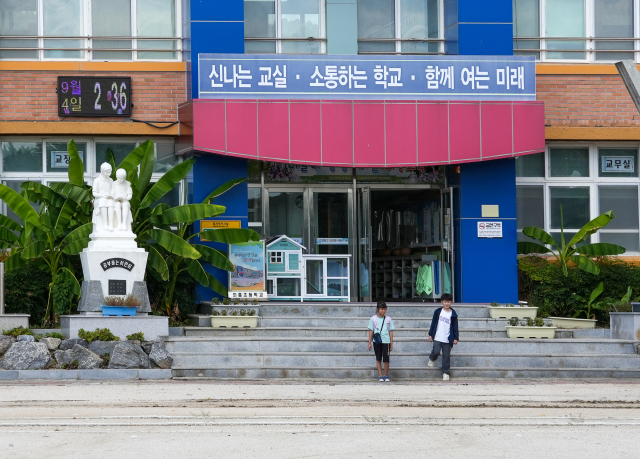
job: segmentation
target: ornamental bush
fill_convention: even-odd
[[[640,265],[629,263],[614,257],[602,257],[594,260],[600,270],[599,276],[579,270],[575,265],[568,267],[568,276],[565,277],[560,266],[556,263],[537,256],[528,256],[519,258],[519,295],[521,300],[528,301],[530,305],[538,307],[538,316],[543,317],[553,316],[562,317],[573,317],[578,302],[571,296],[574,292],[587,299],[591,292],[603,281],[604,291],[597,301],[606,304],[616,303],[627,291],[627,287],[631,287],[633,292],[631,298],[636,298],[640,293]],[[609,315],[606,311],[593,311],[600,324],[609,324]]]

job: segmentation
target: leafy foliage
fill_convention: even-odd
[[[518,254],[552,254],[560,265],[564,276],[568,276],[567,264],[571,261],[583,271],[598,275],[599,271],[598,267],[590,257],[596,257],[623,254],[626,250],[622,246],[608,243],[594,243],[577,246],[606,225],[616,216],[612,211],[608,211],[592,220],[582,227],[568,243],[565,242],[562,212],[562,206],[560,206],[561,226],[560,241],[558,242],[541,228],[531,226],[523,228],[523,234],[531,238],[538,240],[543,244],[526,241],[518,242]],[[550,250],[546,245],[550,245],[554,248]]]
[[[12,329],[3,331],[3,335],[5,335],[15,337],[22,335],[29,335],[33,336],[34,334],[30,329],[20,326]]]
[[[142,332],[137,332],[126,336],[127,340],[133,341],[135,340],[140,341],[144,341],[144,333]]]
[[[601,281],[603,285],[603,291],[599,299],[599,303],[609,306],[627,294],[628,289],[631,285],[632,293],[629,297],[640,295],[640,265],[629,263],[614,257],[601,257],[594,260],[599,269],[599,273],[597,277],[574,266],[568,266],[568,275],[565,277],[558,263],[535,256],[519,257],[519,291],[520,299],[528,301],[530,306],[538,307],[538,315],[542,317],[552,316],[565,317],[571,317],[583,306],[572,294],[576,293],[583,298],[588,298]],[[609,323],[608,308],[603,308],[592,311],[599,323],[604,324]]]
[[[585,313],[587,319],[592,319],[591,310],[592,306],[595,309],[602,309],[603,306],[602,303],[593,303],[603,291],[603,282],[600,282],[596,288],[591,292],[588,300],[577,294],[573,292],[573,296],[580,304],[575,307],[576,311],[574,315],[576,318]],[[595,314],[593,317],[595,318]]]
[[[85,339],[89,342],[96,341],[119,341],[119,338],[112,334],[108,328],[101,329],[97,328],[95,331],[91,332],[80,329],[78,332],[78,337],[84,339]]]
[[[39,340],[43,338],[55,338],[59,339],[64,340],[66,339],[65,335],[62,334],[57,332],[50,332],[43,335],[41,334],[37,336],[37,340]]]
[[[29,314],[31,324],[38,324],[42,322],[45,314],[48,295],[48,286],[50,282],[50,274],[40,269],[33,263],[27,263],[25,265],[5,273],[5,307],[6,313],[13,314],[18,313],[25,314]]]

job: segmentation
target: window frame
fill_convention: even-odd
[[[395,52],[385,51],[362,51],[358,50],[358,54],[367,55],[440,55],[444,54],[444,0],[438,0],[438,39],[429,39],[425,37],[428,40],[438,40],[438,52],[422,52],[418,53],[402,52],[402,44],[406,42],[415,41],[421,41],[423,40],[412,38],[402,38],[401,4],[402,0],[394,0],[394,24],[395,34],[394,38],[385,39],[365,38],[360,38],[358,33],[358,44],[362,42],[370,43],[379,42],[395,42]]]
[[[93,39],[104,40],[109,37],[93,37],[93,30],[91,4],[91,0],[80,0],[82,3],[83,19],[82,23],[84,35],[76,38],[78,40],[82,39],[84,51],[82,51],[83,57],[73,58],[57,58],[45,57],[44,39],[48,38],[44,36],[44,25],[43,0],[37,0],[37,37],[25,36],[20,39],[38,39],[38,58],[0,58],[0,61],[57,61],[124,62],[178,62],[182,61],[183,46],[182,41],[182,9],[180,0],[175,0],[176,28],[174,37],[138,37],[136,27],[136,14],[137,0],[131,0],[131,37],[116,37],[120,38],[130,38],[132,46],[131,51],[132,55],[131,59],[93,59]],[[138,59],[137,40],[145,40],[172,41],[176,43],[175,51],[163,51],[166,52],[175,52],[175,58],[167,59],[158,58],[150,59]],[[95,49],[101,53],[104,49]],[[67,37],[71,40],[75,37]],[[117,51],[129,51],[125,49]]]
[[[516,186],[543,186],[544,224],[543,228],[547,233],[558,232],[560,228],[551,227],[550,187],[589,187],[589,210],[590,220],[600,215],[599,208],[600,203],[599,186],[613,187],[618,186],[635,186],[638,191],[638,215],[640,215],[640,177],[600,177],[598,173],[599,169],[598,152],[599,148],[634,149],[640,153],[640,144],[636,142],[593,142],[589,143],[579,142],[553,142],[546,145],[544,156],[544,177],[516,177]],[[551,148],[589,148],[589,167],[590,177],[551,177],[549,156]],[[638,234],[640,247],[640,230],[620,229],[612,229],[608,231],[606,227],[591,235],[591,243],[600,242],[600,232],[609,234],[616,233],[633,233]],[[640,252],[627,251],[623,256],[639,256]],[[564,228],[565,232],[575,232],[581,228]],[[517,228],[517,233],[522,233],[522,228]]]
[[[613,52],[614,55],[617,50],[596,50],[596,42],[604,40],[615,41],[626,40],[624,38],[620,39],[601,37],[598,39],[595,35],[595,0],[583,0],[585,5],[585,36],[582,38],[585,43],[584,51],[577,51],[574,53],[585,52],[585,58],[567,59],[552,59],[547,57],[547,52],[558,52],[558,51],[546,49],[547,41],[558,41],[546,37],[546,10],[547,0],[539,0],[539,12],[538,37],[526,37],[533,39],[527,40],[514,35],[514,55],[530,55],[535,52],[539,52],[539,57],[536,57],[536,61],[541,62],[574,63],[609,63],[616,62],[616,59],[609,60],[601,59],[596,59],[597,52]],[[621,52],[634,52],[634,62],[640,62],[640,0],[633,0],[633,37],[629,37],[627,40],[632,40],[634,45],[632,50],[620,50]],[[517,40],[534,43],[539,40],[539,50],[524,52],[520,49],[516,49],[515,44]],[[527,46],[526,49],[532,49]]]
[[[292,38],[282,37],[282,0],[274,0],[275,6],[275,37],[244,37],[244,42],[275,41],[275,53],[259,52],[250,54],[301,54],[299,53],[286,53],[282,52],[282,43],[290,41],[295,42],[309,41],[308,38]],[[318,0],[319,6],[319,37],[312,40],[320,43],[320,52],[315,54],[327,54],[326,13],[326,0]]]

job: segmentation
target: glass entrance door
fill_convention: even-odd
[[[309,253],[314,254],[349,254],[349,226],[352,216],[350,201],[350,189],[339,190],[331,189],[308,189],[309,197],[308,215],[310,232]]]
[[[266,215],[265,220],[268,224],[265,229],[265,235],[268,237],[286,235],[299,243],[304,245],[305,212],[304,197],[304,189],[290,188],[285,189],[273,188],[267,188],[268,201],[265,206]]]

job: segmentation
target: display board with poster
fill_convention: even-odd
[[[263,301],[267,299],[265,287],[265,269],[264,240],[243,243],[229,244],[229,259],[234,266],[234,270],[229,273],[229,278],[228,297],[232,299],[245,299],[252,300],[257,299]]]

